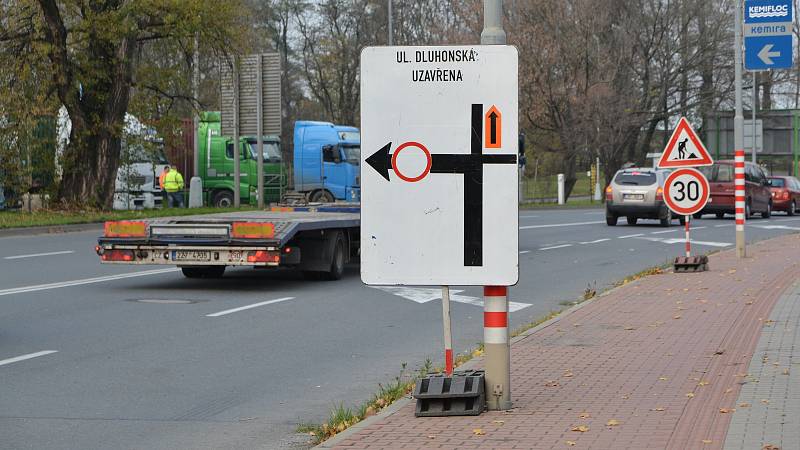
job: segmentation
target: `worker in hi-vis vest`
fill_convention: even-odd
[[[184,181],[182,176],[176,168],[171,168],[164,177],[163,189],[167,192],[168,202],[168,207],[172,207],[176,206],[182,208],[184,207],[183,191],[184,185]]]

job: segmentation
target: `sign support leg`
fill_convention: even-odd
[[[486,371],[485,376],[485,383],[487,395],[488,410],[506,410],[511,408],[510,383],[510,352],[508,326],[508,310],[507,287],[503,286],[484,286],[484,342]]]
[[[451,328],[450,305],[450,295],[449,286],[442,286],[442,300],[444,344],[445,350],[445,371],[446,375],[451,376],[453,373],[453,360],[452,339]]]
[[[688,259],[691,255],[691,251],[690,230],[690,224],[691,216],[686,214],[685,219],[685,237],[686,241],[685,246],[685,255]]]

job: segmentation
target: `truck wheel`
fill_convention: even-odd
[[[637,224],[638,219],[637,217],[627,216],[626,218],[628,225],[630,225],[632,226]]]
[[[310,200],[311,202],[330,203],[334,202],[335,199],[331,193],[325,190],[318,190],[312,194]]]
[[[332,281],[341,279],[344,271],[345,260],[344,243],[342,239],[338,239],[334,248],[334,252],[332,256],[330,270],[323,273],[323,279]]]
[[[213,205],[218,208],[228,208],[234,206],[234,196],[232,192],[227,190],[223,190],[216,193],[213,198]]]
[[[226,266],[208,266],[204,267],[183,267],[181,268],[183,275],[187,278],[199,278],[212,279],[221,278],[225,272]]]
[[[608,226],[617,226],[618,216],[614,215],[608,215],[607,213],[606,218],[606,222]]]
[[[717,219],[723,219],[725,215],[724,213],[716,213],[715,215]]]

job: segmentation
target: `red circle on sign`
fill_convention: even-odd
[[[665,182],[665,190],[664,201],[671,210],[679,214],[686,215],[692,215],[702,210],[708,202],[710,191],[709,185],[707,179],[702,173],[695,169],[689,168],[683,168],[673,171],[667,178]],[[678,177],[686,175],[690,176],[696,179],[702,188],[697,203],[690,207],[686,208],[679,206],[673,198],[671,194],[672,184]]]
[[[417,142],[409,141],[399,146],[392,155],[392,168],[399,178],[407,182],[416,182],[421,180],[428,175],[432,166],[432,158],[428,149],[422,144]],[[416,177],[410,177],[406,176],[399,171],[397,164],[397,158],[400,152],[407,147],[417,147],[423,151],[427,160],[426,167],[420,175]]]

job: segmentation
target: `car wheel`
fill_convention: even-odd
[[[725,216],[725,214],[723,213],[716,213],[715,215],[717,219],[723,219]]]
[[[761,213],[762,218],[767,219],[769,219],[771,216],[772,203],[770,202],[769,202],[765,211]]]
[[[218,208],[228,208],[234,206],[234,197],[233,192],[226,190],[217,192],[214,196],[213,201],[213,205]]]
[[[751,209],[750,202],[749,199],[746,203],[745,208],[745,219],[747,220],[752,218],[752,214]]]
[[[638,218],[636,217],[627,216],[626,218],[628,225],[636,225],[638,220]]]
[[[672,212],[668,208],[667,212],[667,216],[664,218],[660,219],[660,225],[663,227],[668,227],[671,225],[672,219]]]
[[[702,215],[701,213],[697,213],[693,215],[693,218],[696,219],[702,219]]]
[[[796,204],[794,200],[793,199],[788,210],[787,214],[790,216],[794,216],[796,213]]]
[[[611,216],[607,215],[606,218],[606,222],[608,226],[615,226],[617,225],[618,217],[616,216]]]
[[[224,274],[226,266],[209,266],[205,267],[183,267],[181,268],[183,275],[187,278],[197,278],[214,279],[221,278]]]
[[[332,194],[325,190],[320,190],[313,193],[310,199],[311,202],[330,203],[334,202],[334,198]]]
[[[680,215],[678,221],[679,219],[679,223],[681,226],[685,225],[686,221],[686,216],[682,215]]]

